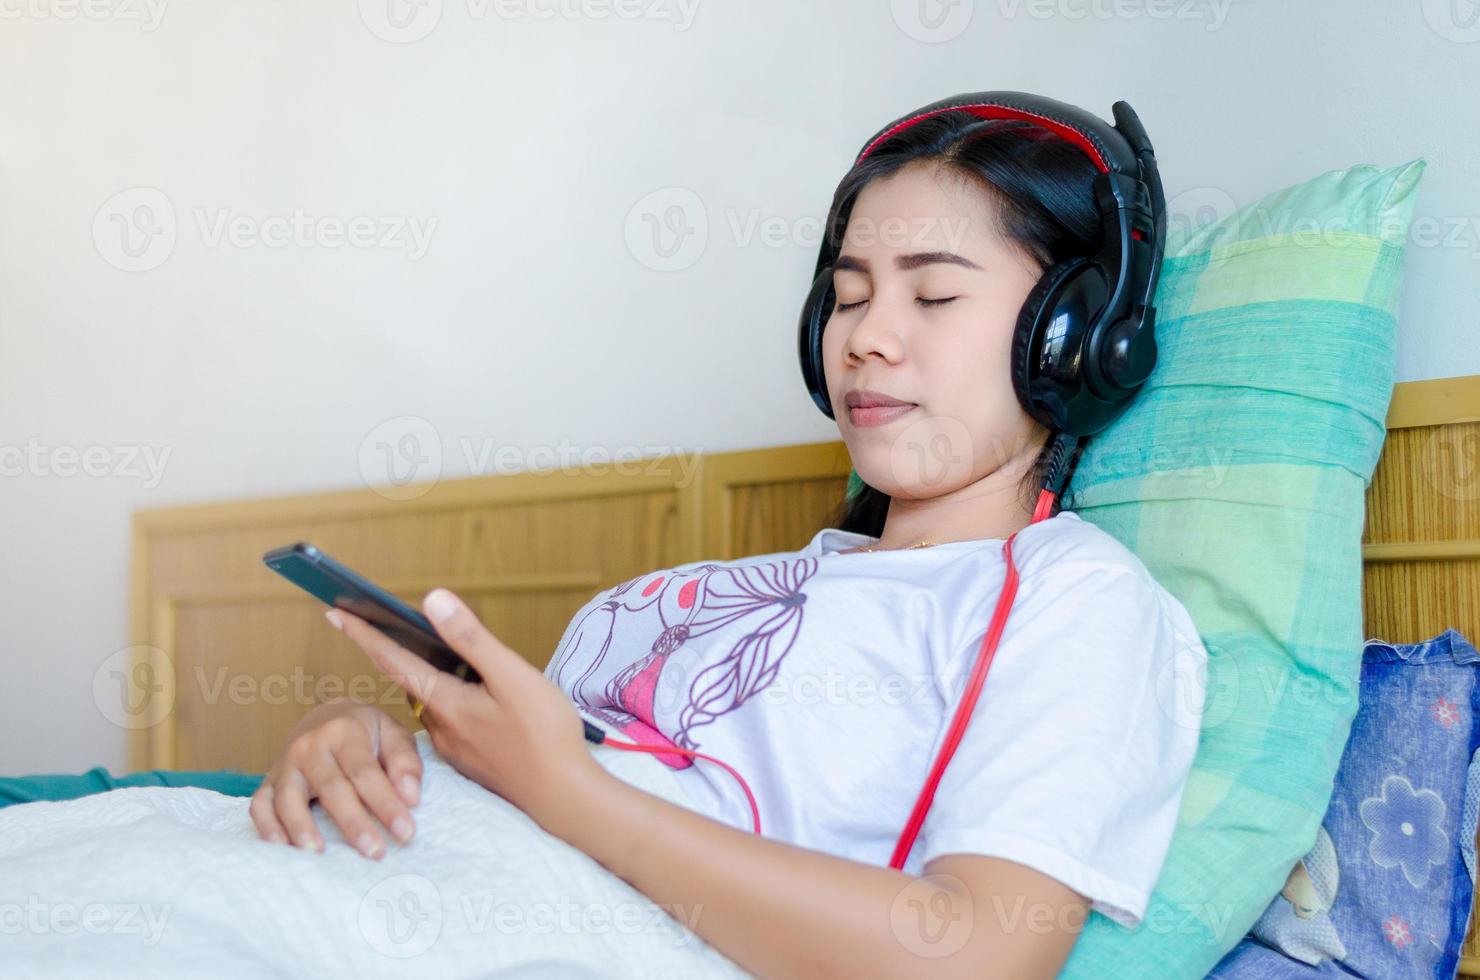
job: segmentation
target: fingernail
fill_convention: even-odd
[[[425,599],[425,608],[428,615],[433,621],[439,621],[447,619],[454,613],[456,606],[454,598],[446,589],[434,589]]]
[[[343,630],[343,620],[338,610],[331,609],[326,612],[325,616],[329,623],[337,630]]]
[[[376,857],[379,855],[381,848],[380,842],[371,834],[367,832],[358,837],[356,843],[357,848],[367,857]]]
[[[419,799],[419,785],[416,779],[410,776],[404,776],[400,779],[399,783],[403,797],[408,803],[414,805]]]
[[[392,832],[402,844],[409,840],[412,835],[413,829],[411,822],[406,817],[397,817],[392,824]]]
[[[285,839],[281,833],[274,831],[269,833],[268,838],[268,842],[275,844],[281,844],[285,843]]]

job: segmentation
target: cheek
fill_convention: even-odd
[[[923,377],[928,379],[927,398],[933,393],[938,399],[1000,410],[1001,402],[998,396],[1005,388],[1010,396],[1009,357],[1014,323],[1007,323],[997,310],[963,310],[948,322],[940,322],[921,332],[911,349]]]
[[[844,350],[846,329],[840,325],[830,324],[824,329],[822,341],[822,363],[826,378],[826,386],[836,405],[839,387],[845,377]]]
[[[848,328],[847,324],[840,322],[840,318],[835,313],[824,327],[822,342],[822,350],[825,366],[831,367],[842,362],[844,355],[843,350],[847,338]]]
[[[967,318],[950,330],[933,333],[927,342],[916,346],[917,364],[926,385],[923,397],[931,414],[942,417],[942,426],[969,433],[974,472],[987,472],[1002,464],[1017,448],[1029,421],[1017,400],[1010,374],[1010,350],[1016,321],[1006,322],[998,311]]]
[[[836,329],[835,325],[830,324],[824,328],[822,340],[822,351],[825,365],[831,367],[839,356],[841,343],[839,335],[841,331]]]

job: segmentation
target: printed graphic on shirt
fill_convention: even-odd
[[[556,651],[547,675],[571,695],[575,703],[642,744],[699,750],[695,730],[738,708],[772,682],[801,628],[806,597],[802,587],[818,569],[816,557],[736,567],[708,563],[691,569],[645,574],[621,583],[581,618],[562,649]],[[658,685],[666,667],[682,662],[681,677],[693,677],[674,718],[656,718]],[[731,644],[696,645],[691,641],[731,626],[741,630]],[[608,658],[622,657],[626,664],[602,684],[598,676]],[[673,769],[684,769],[693,764],[688,756],[654,754]]]

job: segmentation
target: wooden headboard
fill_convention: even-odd
[[[1368,493],[1364,539],[1364,626],[1367,636],[1398,642],[1415,642],[1454,627],[1473,641],[1480,640],[1480,375],[1397,385],[1388,415],[1388,432],[1382,455]]]
[[[801,548],[840,501],[851,462],[841,441],[690,457],[664,456],[624,465],[638,473],[546,471],[445,481],[379,492],[375,489],[142,511],[134,517],[132,571],[133,654],[130,764],[135,768],[198,769],[232,767],[261,772],[271,763],[296,719],[325,696],[374,697],[409,721],[404,697],[366,662],[359,650],[324,624],[321,606],[265,568],[260,558],[269,548],[299,540],[310,541],[415,605],[430,588],[445,585],[464,597],[502,640],[543,669],[575,611],[597,592],[652,569],[708,558],[722,559]]]
[[[307,539],[413,602],[439,584],[463,594],[500,638],[543,668],[574,612],[595,592],[654,568],[707,558],[722,559],[800,548],[822,526],[841,498],[850,464],[844,444],[835,441],[750,451],[643,460],[636,475],[552,471],[445,481],[383,494],[375,489],[138,512],[134,522],[132,601],[135,676],[146,699],[136,716],[154,722],[134,731],[130,759],[135,768],[267,768],[296,720],[323,695],[376,695],[408,721],[404,698],[367,665],[357,649],[325,625],[319,605],[268,571],[259,559],[270,547]],[[1480,376],[1398,384],[1393,394],[1384,450],[1369,490],[1364,545],[1364,635],[1401,643],[1425,639],[1450,627],[1480,639]],[[1480,945],[1472,940],[1460,972],[1480,976]]]

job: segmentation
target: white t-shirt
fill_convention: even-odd
[[[829,527],[798,551],[688,564],[640,575],[596,595],[574,616],[545,672],[585,713],[642,743],[684,747],[714,756],[740,771],[756,796],[765,837],[885,867],[941,746],[987,631],[1007,571],[1000,538],[950,542],[920,549],[838,554],[877,539]],[[1140,921],[1163,863],[1199,735],[1207,654],[1189,614],[1117,539],[1069,510],[1021,530],[1012,543],[1019,579],[1017,595],[969,725],[947,768],[903,870],[921,875],[930,859],[950,852],[992,855],[1030,866],[1087,896],[1095,909],[1132,928]],[[751,810],[735,777],[707,760],[658,755],[679,776],[699,811],[739,829],[752,830]]]

